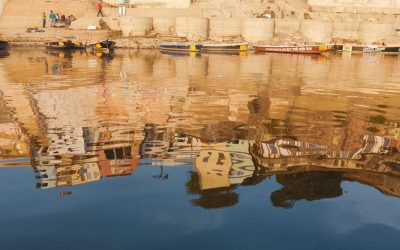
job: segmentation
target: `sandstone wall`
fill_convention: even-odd
[[[213,38],[233,37],[240,36],[241,34],[241,21],[240,19],[228,18],[210,18],[210,37]]]
[[[304,39],[309,42],[322,43],[330,43],[332,39],[333,23],[331,22],[323,21],[307,20],[303,20],[301,24],[301,33]]]
[[[154,7],[173,8],[188,8],[190,5],[191,1],[189,0],[128,0],[129,4],[134,6],[137,7]],[[113,5],[117,5],[121,4],[124,0],[102,0],[106,3]]]
[[[163,17],[154,17],[153,20],[153,27],[155,32],[162,35],[171,35],[175,34],[176,21],[175,18]]]
[[[5,6],[7,2],[7,0],[0,0],[0,18],[2,16]]]
[[[400,0],[308,0],[307,2],[311,7],[313,11],[334,12],[364,13],[377,13],[396,14],[400,13]]]
[[[249,19],[244,19],[242,22],[242,36],[246,41],[253,42],[259,42],[268,40],[272,38],[274,33],[274,27],[275,23],[274,19],[256,18],[247,18]]]
[[[185,37],[191,40],[195,40],[207,38],[208,37],[208,33],[209,21],[207,18],[185,17],[177,17],[176,20],[176,25],[175,29],[176,31],[176,35],[180,37]]]
[[[153,28],[153,18],[149,17],[140,17],[136,18],[128,17],[124,17],[120,19],[120,25],[123,37],[124,36],[144,36],[148,34]]]
[[[152,32],[162,35],[185,37],[189,40],[196,41],[207,39],[212,39],[216,41],[241,41],[267,43],[273,42],[277,44],[287,42],[327,43],[340,40],[367,43],[377,42],[400,43],[400,35],[396,33],[395,29],[400,27],[400,17],[389,13],[400,11],[400,0],[307,0],[285,1],[233,0],[198,0],[191,2],[191,0],[130,0],[126,16],[119,16],[118,9],[114,5],[120,4],[123,0],[103,0],[110,5],[104,7],[105,18],[96,18],[96,0],[0,0],[0,12],[4,9],[0,24],[0,32],[4,34],[11,30],[15,34],[24,33],[27,27],[41,26],[41,15],[44,10],[47,16],[50,9],[62,14],[74,14],[78,19],[70,28],[75,29],[86,29],[89,24],[122,32],[124,36],[144,36]],[[36,34],[41,36],[50,35],[55,29],[47,29],[44,34]],[[265,13],[276,18],[255,18],[265,17]],[[63,34],[65,30],[61,31],[56,34]]]
[[[288,35],[293,34],[299,32],[301,23],[301,20],[295,19],[276,19],[275,22],[275,28],[274,33],[278,35]]]

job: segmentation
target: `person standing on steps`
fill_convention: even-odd
[[[56,20],[56,16],[51,9],[49,16],[50,21],[51,19],[51,27],[55,27]]]
[[[47,19],[45,12],[43,12],[42,19],[42,27],[45,28],[46,26],[46,17]]]
[[[99,1],[98,4],[98,10],[97,17],[101,14],[102,17],[104,17],[104,16],[102,12],[103,4],[102,6],[102,1]]]

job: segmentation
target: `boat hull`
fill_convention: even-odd
[[[75,42],[68,40],[67,41],[51,42],[45,43],[45,47],[46,49],[63,50],[72,50],[85,49],[86,47],[86,45],[81,42]]]
[[[8,48],[9,47],[9,43],[6,41],[0,41],[0,50],[4,50]]]
[[[200,49],[201,51],[203,45],[201,44],[161,44],[159,48],[162,50],[169,51],[175,51],[192,52],[200,52]]]
[[[343,47],[343,51],[347,52],[358,53],[373,53],[382,52],[383,50],[383,48],[378,46],[373,46],[355,45],[344,45]]]
[[[343,47],[343,51],[354,53],[381,53],[392,54],[396,54],[400,53],[400,46],[384,46],[366,45],[346,45]]]
[[[304,46],[255,46],[253,47],[257,50],[255,51],[266,52],[283,53],[304,54],[320,54],[321,52],[328,51],[328,50],[327,46],[311,45],[306,45]]]
[[[105,40],[103,41],[92,44],[90,44],[90,46],[93,50],[104,53],[109,53],[114,50],[116,42],[108,40]]]
[[[386,46],[384,47],[383,48],[382,53],[400,53],[400,46]]]
[[[238,52],[247,51],[248,49],[248,45],[246,44],[215,44],[217,45],[210,44],[208,45],[206,44],[202,46],[201,51],[202,52]]]

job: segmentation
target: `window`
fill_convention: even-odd
[[[131,147],[122,147],[124,148],[119,148],[109,149],[105,150],[106,159],[108,160],[121,159],[132,159],[131,151]]]

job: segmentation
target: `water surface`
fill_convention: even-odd
[[[15,49],[0,57],[0,195],[2,202],[0,209],[0,242],[3,249],[398,249],[400,242],[400,58],[395,56],[368,54],[361,55],[337,54],[319,56],[251,53],[236,55],[208,54],[198,55],[162,54],[157,51],[139,51],[121,50],[112,55],[95,55],[83,52],[67,53]]]

